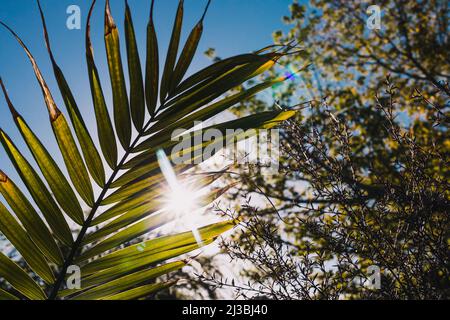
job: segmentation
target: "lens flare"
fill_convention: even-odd
[[[156,154],[161,171],[167,182],[169,187],[169,191],[165,198],[166,198],[165,203],[164,210],[175,214],[177,219],[182,219],[183,222],[187,224],[194,236],[198,245],[202,247],[203,242],[197,228],[192,223],[193,219],[188,216],[193,214],[200,209],[197,201],[200,195],[196,190],[194,186],[184,185],[178,180],[170,162],[163,150],[158,150]]]

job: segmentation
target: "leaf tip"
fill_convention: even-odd
[[[116,26],[113,18],[111,12],[110,4],[109,0],[106,1],[105,10],[105,35],[108,35],[112,30],[116,28]]]
[[[151,1],[150,14],[150,22],[153,21],[153,17],[154,7],[155,0],[153,0]]]
[[[41,8],[40,0],[37,0],[38,7],[41,18],[42,25],[43,27],[44,38],[47,49],[48,52],[52,63],[54,66],[56,63],[56,62],[54,58],[53,53],[51,49],[50,42],[49,38],[48,31],[46,24],[45,18],[42,7]]]
[[[7,182],[8,181],[8,177],[1,169],[0,172],[0,182],[3,183]]]
[[[1,87],[6,101],[11,113],[13,116],[15,118],[19,116],[19,114],[12,103],[10,99],[3,81],[1,77],[0,78],[0,85]]]
[[[202,23],[207,13],[212,0],[208,0],[208,1],[205,8],[202,16],[199,23]]]

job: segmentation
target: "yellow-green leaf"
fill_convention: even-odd
[[[157,104],[159,83],[159,59],[158,42],[153,19],[154,0],[152,0],[151,4],[150,19],[147,28],[147,37],[146,60],[145,89],[146,102],[148,111],[152,117],[154,115]]]
[[[44,184],[39,176],[27,160],[23,156],[6,133],[0,129],[0,140],[4,147],[8,155],[35,202],[41,211],[52,231],[53,231],[60,241],[67,245],[73,244],[73,238],[69,226],[57,204]]]
[[[0,192],[8,203],[17,217],[21,222],[31,238],[48,259],[58,265],[63,264],[63,258],[60,250],[50,232],[45,224],[41,219],[31,204],[25,196],[8,176],[4,172],[0,170]]]
[[[34,300],[45,300],[46,296],[42,289],[31,279],[29,275],[14,262],[0,252],[0,276],[10,283],[17,291],[21,293],[28,298]]]
[[[0,230],[22,256],[23,258],[34,272],[42,278],[47,284],[52,284],[54,280],[54,275],[47,262],[39,250],[26,232],[9,212],[7,208],[0,201]]]
[[[17,300],[19,300],[19,298],[4,290],[0,288],[0,301]]]
[[[180,0],[179,3],[175,20],[170,41],[169,46],[166,57],[164,70],[161,81],[160,93],[160,97],[161,105],[163,105],[169,90],[172,77],[176,60],[178,54],[178,50],[182,25],[184,9],[184,0]]]
[[[97,68],[94,61],[93,49],[90,38],[90,21],[96,1],[93,1],[88,16],[86,28],[86,56],[91,92],[94,107],[95,115],[98,131],[98,136],[103,155],[110,168],[114,170],[116,167],[118,158],[116,140],[114,131],[106,104]]]
[[[120,49],[119,34],[115,23],[111,15],[109,0],[106,1],[105,16],[105,43],[113,97],[114,117],[116,131],[123,148],[126,150],[129,148],[131,139],[131,125],[129,105],[121,57]]]
[[[105,183],[105,174],[103,164],[99,154],[88,131],[71,90],[62,71],[58,65],[52,53],[44,15],[39,0],[38,5],[40,12],[44,31],[44,35],[47,47],[51,60],[56,79],[70,118],[80,145],[87,167],[93,178],[100,187],[103,187]]]
[[[53,130],[69,174],[73,183],[75,188],[88,206],[93,206],[94,202],[94,196],[91,182],[87,171],[70,130],[67,122],[63,114],[59,113],[51,122]]]
[[[141,298],[165,289],[170,287],[177,283],[175,281],[171,281],[171,282],[151,284],[146,285],[139,287],[113,295],[100,299],[102,300],[131,300]]]
[[[132,18],[129,6],[127,0],[126,4],[125,19],[125,31],[127,52],[130,86],[130,101],[131,115],[135,128],[139,131],[142,129],[145,117],[145,102],[143,80],[141,65],[139,55]]]

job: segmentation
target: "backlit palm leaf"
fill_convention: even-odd
[[[130,90],[127,90],[120,48],[119,32],[114,22],[108,0],[105,9],[105,42],[113,101],[113,119],[110,118],[94,57],[90,34],[90,23],[95,1],[89,13],[86,29],[86,55],[91,92],[100,146],[95,145],[63,72],[53,54],[43,12],[39,3],[45,39],[56,80],[72,126],[58,107],[33,55],[15,32],[0,21],[23,48],[31,63],[46,104],[51,125],[68,174],[67,179],[40,139],[17,110],[7,92],[6,86],[0,81],[6,101],[14,121],[33,157],[37,167],[26,158],[7,133],[0,129],[0,141],[30,195],[30,200],[4,172],[0,170],[0,191],[10,209],[0,202],[0,230],[22,256],[27,265],[43,282],[35,282],[29,274],[5,255],[0,253],[0,274],[16,291],[11,293],[0,288],[0,299],[26,298],[31,299],[137,299],[171,286],[174,282],[159,282],[158,277],[179,269],[188,264],[187,260],[166,261],[184,255],[212,242],[222,233],[233,228],[237,221],[226,221],[199,228],[196,235],[191,231],[155,238],[131,245],[127,244],[177,218],[174,213],[164,209],[165,178],[159,167],[156,152],[161,149],[169,152],[176,143],[170,139],[173,131],[182,128],[188,131],[196,121],[205,121],[236,104],[285,79],[268,81],[227,97],[222,95],[272,67],[281,55],[277,53],[260,53],[240,55],[220,61],[184,79],[200,41],[206,9],[199,22],[192,30],[178,58],[183,17],[183,0],[179,4],[163,72],[159,80],[158,42],[153,19],[153,0],[147,32],[147,50],[144,77],[142,71],[130,7],[126,2],[125,21],[125,42],[127,55]],[[271,128],[293,115],[294,111],[270,111],[210,126],[224,133],[229,129]],[[65,288],[68,267],[75,264],[81,268],[81,289]],[[214,190],[199,199],[199,207],[207,206],[229,189],[229,187]],[[220,173],[193,178],[198,186],[205,187],[220,177]],[[74,241],[66,217],[82,227]],[[187,164],[174,166],[175,173],[183,173],[194,166]],[[202,150],[210,144],[203,142],[193,146],[191,150]],[[119,160],[116,135],[125,154]],[[102,163],[107,163],[113,171],[108,178]],[[83,214],[81,200],[90,208],[87,215]],[[41,286],[44,282],[51,287],[48,296]],[[193,131],[184,135],[201,135],[202,131]],[[95,196],[94,181],[101,189]],[[34,204],[39,208],[41,215],[34,208]]]

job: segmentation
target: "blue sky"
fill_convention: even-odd
[[[272,31],[279,29],[288,30],[283,24],[281,18],[289,13],[288,7],[292,0],[213,0],[207,16],[204,22],[205,29],[196,58],[190,71],[194,71],[211,63],[202,53],[212,46],[221,57],[252,51],[272,43]],[[57,61],[64,72],[91,132],[96,139],[91,99],[85,61],[84,35],[86,18],[91,1],[83,0],[40,0],[46,17],[53,49]],[[62,161],[51,130],[45,105],[30,64],[23,51],[7,31],[0,29],[0,74],[8,89],[10,97],[18,110],[54,155],[57,161]],[[0,4],[0,18],[17,32],[33,53],[52,91],[58,106],[64,110],[45,47],[40,19],[36,2],[32,0],[2,0]],[[103,41],[103,18],[104,0],[98,0],[92,23],[92,33],[96,62],[102,77],[102,82],[107,101],[111,105],[110,87]],[[161,53],[161,57],[165,57],[165,51],[169,40],[178,0],[155,0],[155,19]],[[145,34],[150,4],[150,0],[129,0],[141,53],[141,61],[145,54]],[[185,15],[182,42],[186,39],[187,35],[202,13],[207,0],[185,0]],[[0,126],[13,138],[20,149],[25,155],[29,154],[12,121],[3,97],[0,95]],[[81,8],[82,30],[70,30],[66,27],[67,7],[74,4]],[[111,0],[112,12],[121,33],[123,57],[125,60],[125,48],[123,32],[124,0]],[[0,168],[17,181],[17,176],[4,151],[0,150]]]

